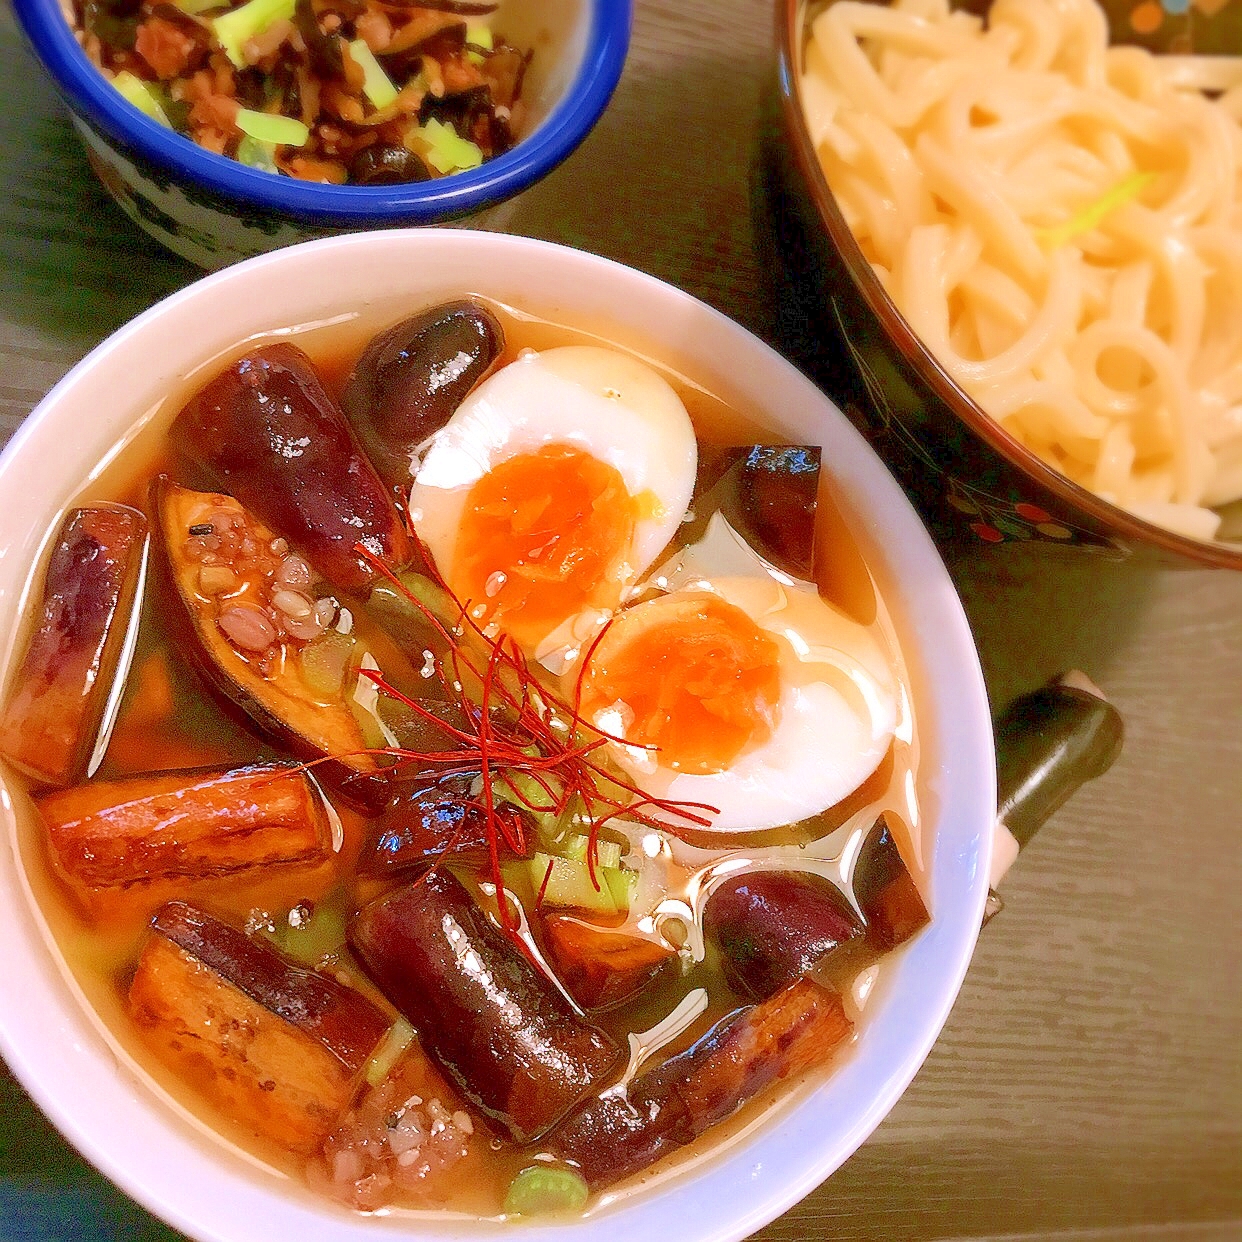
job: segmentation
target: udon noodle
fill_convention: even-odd
[[[827,179],[864,253],[901,312],[954,379],[1011,434],[1068,477],[1139,516],[1198,538],[1214,538],[1220,521],[1213,508],[1242,498],[1242,58],[1154,56],[1142,49],[1109,45],[1106,18],[1094,0],[995,0],[987,20],[949,9],[948,0],[899,0],[890,7],[840,0],[812,22],[802,89],[807,122]]]

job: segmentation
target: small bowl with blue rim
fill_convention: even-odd
[[[488,214],[554,169],[584,140],[608,103],[621,74],[629,43],[633,0],[501,0],[497,4],[428,0],[424,11],[450,11],[466,22],[484,21],[510,45],[529,52],[521,87],[523,118],[512,147],[478,165],[427,179],[379,184],[329,184],[267,171],[205,148],[129,100],[88,57],[70,0],[13,0],[19,24],[67,104],[93,170],[128,217],[172,251],[202,267],[213,268],[310,237],[338,231],[460,221],[486,223]],[[212,8],[179,2],[145,7],[156,11],[173,7],[206,24],[231,1]]]

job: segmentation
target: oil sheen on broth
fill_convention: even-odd
[[[775,1077],[795,1084],[845,1054],[887,954],[926,922],[914,710],[892,620],[812,454],[774,440],[760,411],[738,411],[666,365],[634,368],[634,355],[610,349],[603,365],[687,413],[694,430],[684,504],[657,467],[624,463],[643,426],[600,455],[652,480],[634,512],[633,539],[663,521],[611,599],[594,599],[599,618],[585,628],[530,633],[516,662],[470,632],[471,622],[505,626],[501,588],[493,617],[456,618],[476,661],[565,721],[573,708],[594,713],[568,739],[594,741],[608,776],[591,776],[541,724],[526,734],[530,770],[505,769],[497,741],[485,789],[478,744],[458,763],[408,760],[367,807],[303,749],[296,756],[188,668],[178,593],[156,537],[137,646],[118,718],[99,770],[62,794],[33,782],[43,815],[19,815],[19,845],[30,890],[73,979],[111,1044],[199,1124],[268,1164],[358,1207],[436,1207],[483,1215],[574,1209],[679,1164],[755,1123],[773,1103]],[[329,791],[334,847],[307,861],[135,875],[96,885],[66,876],[62,837],[75,831],[73,790],[160,772],[276,764],[298,781],[302,758]],[[152,942],[216,1002],[241,1005],[260,1038],[283,1031],[282,1004],[302,983],[261,962],[247,975],[230,955],[230,930],[363,996],[387,1027],[404,1009],[431,1057],[399,1022],[371,1055],[331,1050],[347,1104],[337,1122],[312,1122],[296,1149],[253,1119],[204,1067],[168,1050],[167,1023],[189,1023],[149,959]],[[436,902],[486,924],[480,943],[528,1004],[531,1030],[566,1010],[581,1029],[581,1081],[566,1086],[560,1115],[540,1118],[498,1066],[455,1062],[405,1000],[397,943],[421,910]],[[312,571],[322,598],[337,601],[326,639],[345,629],[353,656],[364,650],[385,686],[361,705],[366,746],[428,753],[427,724],[386,690],[421,704],[455,649],[423,648],[429,620],[382,571],[375,574],[370,608]],[[729,674],[768,686],[754,697],[763,720],[739,723],[740,754],[720,759],[721,716],[710,716],[703,759],[662,706],[650,710],[674,748],[618,747],[607,738],[638,727],[626,704],[642,696],[626,679],[626,652],[663,660],[661,645],[688,636],[669,661],[693,662],[705,626],[712,634],[700,681],[730,659]],[[128,503],[161,525],[151,497],[191,506],[197,493],[230,495],[215,464],[169,444],[169,427],[203,383],[267,343],[251,340],[172,395],[75,504]],[[538,398],[549,407],[599,359],[565,347],[601,348],[610,339],[486,303],[503,340],[484,380],[499,405],[508,368],[540,368]],[[816,797],[819,763],[817,734],[808,714],[818,695],[838,712],[854,685],[873,697],[872,721],[892,711],[877,754]],[[310,354],[332,402],[345,398],[377,325],[373,320],[280,334]],[[813,653],[791,654],[759,624],[775,597],[810,616]],[[584,1155],[613,1141],[626,1098],[665,1119],[659,1131],[618,1142],[615,1168]],[[746,1048],[784,1022],[797,1036],[789,1065],[748,1064]],[[842,693],[823,694],[809,675],[791,692],[788,674],[792,659],[834,661]],[[408,824],[429,824],[429,798],[454,827],[419,864]],[[582,800],[626,800],[643,791],[640,817],[611,817],[593,830]],[[432,698],[450,727],[472,733],[452,690],[458,667]],[[282,568],[301,548],[269,521],[239,531],[269,530]],[[442,447],[425,450],[410,509],[418,529],[423,482]],[[469,1156],[433,1151],[432,1131],[461,1137]],[[368,1099],[397,1105],[369,1133]],[[610,671],[577,676],[596,644]],[[642,1044],[649,1060],[625,1068],[628,1043]],[[719,808],[714,823],[695,822],[697,802]],[[532,723],[510,699],[507,729]],[[517,454],[543,468],[548,444]],[[341,683],[364,687],[371,683],[350,664]],[[497,872],[517,903],[496,903]],[[379,1159],[358,1154],[386,1139]],[[258,800],[279,781],[262,775]],[[282,638],[282,660],[302,651]]]

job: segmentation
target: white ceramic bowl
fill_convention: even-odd
[[[986,894],[995,795],[991,730],[985,690],[967,623],[936,550],[894,480],[841,413],[786,361],[734,323],[687,295],[644,275],[586,254],[516,237],[428,230],[343,236],[279,251],[206,278],[148,311],[97,348],[47,396],[0,458],[0,629],[8,637],[3,666],[8,669],[30,567],[49,529],[86,479],[172,387],[198,366],[253,334],[360,313],[390,318],[449,296],[471,291],[678,363],[691,377],[742,409],[764,410],[771,425],[793,441],[821,443],[838,500],[892,609],[911,671],[923,756],[919,781],[934,840],[930,871],[933,923],[893,962],[885,989],[870,1002],[858,1046],[827,1078],[788,1097],[724,1148],[648,1181],[574,1225],[524,1225],[524,1240],[644,1242],[674,1229],[679,1242],[739,1239],[771,1220],[831,1174],[870,1134],[912,1079],[947,1018],[972,954]],[[33,811],[23,794],[7,779],[0,791],[0,1051],[32,1096],[72,1143],[129,1194],[187,1235],[212,1242],[278,1237],[307,1242],[484,1237],[514,1229],[513,1225],[403,1213],[367,1218],[339,1209],[213,1137],[168,1099],[111,1040],[83,1002],[31,897],[17,858],[17,823]]]

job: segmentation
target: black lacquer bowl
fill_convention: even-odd
[[[1055,471],[1008,434],[949,376],[889,298],[858,246],[823,175],[805,120],[799,86],[809,7],[807,0],[777,0],[775,9],[778,61],[777,90],[769,108],[760,179],[761,232],[772,247],[781,345],[825,387],[886,460],[941,543],[979,547],[1036,540],[1078,549],[1108,558],[1242,569],[1242,540],[1203,542],[1149,523],[1104,500]],[[1195,6],[1182,16],[1167,12],[1160,27],[1140,40],[1154,50],[1232,51],[1242,45],[1242,5],[1233,2],[1208,17]],[[1133,0],[1106,2],[1114,41],[1139,41],[1130,22]]]

